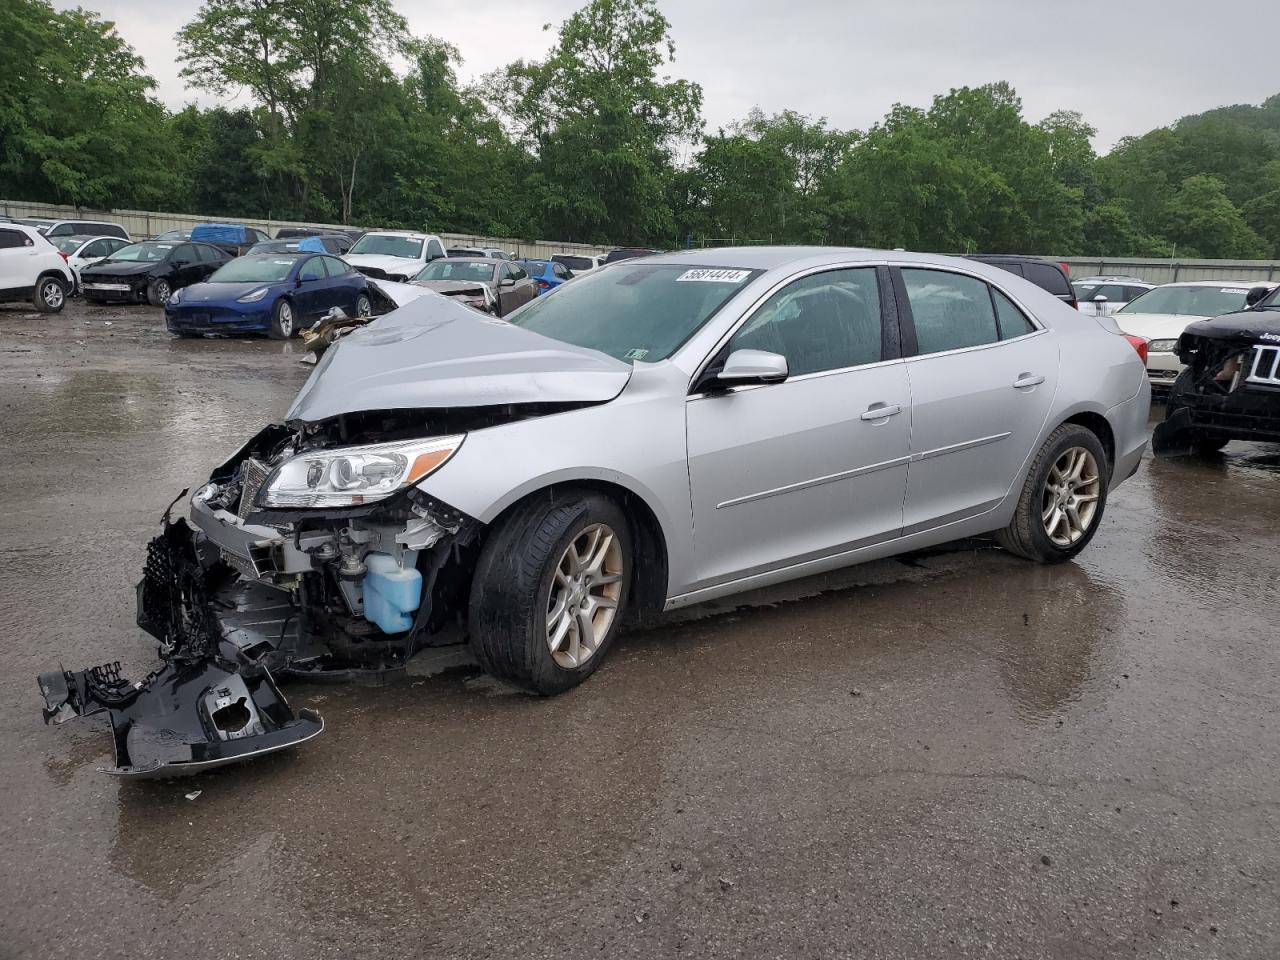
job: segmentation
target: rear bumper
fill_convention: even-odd
[[[1150,414],[1152,387],[1148,382],[1142,381],[1134,397],[1109,409],[1106,414],[1106,418],[1111,427],[1115,445],[1115,461],[1113,465],[1110,489],[1113,489],[1136,473],[1147,446],[1147,424]]]

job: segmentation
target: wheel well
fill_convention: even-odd
[[[56,279],[65,288],[69,285],[73,285],[73,281],[69,282],[62,274],[55,270],[45,270],[38,275],[36,285],[38,286],[44,279],[49,278]]]
[[[536,497],[547,497],[566,490],[580,490],[598,493],[608,497],[618,505],[631,522],[633,538],[637,554],[631,588],[632,610],[642,616],[660,613],[665,605],[668,582],[668,558],[666,541],[657,517],[644,499],[619,484],[601,480],[576,480],[571,482],[550,485],[531,492],[506,508],[493,522],[492,528],[521,505]]]
[[[1063,422],[1079,424],[1095,434],[1102,445],[1107,456],[1109,472],[1114,469],[1116,452],[1114,434],[1110,425],[1106,418],[1100,414],[1089,412],[1081,412]]]

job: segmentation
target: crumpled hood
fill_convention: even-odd
[[[480,281],[440,280],[416,281],[413,284],[444,294],[472,293],[476,296],[484,296],[487,289],[493,286]]]
[[[389,274],[402,274],[411,277],[420,271],[425,265],[424,261],[412,258],[404,258],[385,255],[363,254],[348,254],[343,259],[356,269],[367,268],[379,270]]]
[[[1280,310],[1261,310],[1243,311],[1224,315],[1211,319],[1190,324],[1185,331],[1187,334],[1218,339],[1242,339],[1264,343],[1280,345]]]
[[[1191,315],[1141,314],[1129,314],[1118,312],[1111,316],[1124,333],[1141,337],[1150,340],[1177,339],[1188,325],[1208,318]]]
[[[111,277],[124,277],[140,275],[162,265],[163,261],[152,261],[146,262],[101,260],[94,263],[83,276],[89,276],[106,278]]]
[[[631,377],[632,366],[597,351],[570,345],[483,315],[466,306],[439,296],[425,296],[345,336],[326,351],[286,416],[287,421],[316,422],[343,414],[372,410],[488,406],[527,403],[603,402],[617,397]]]

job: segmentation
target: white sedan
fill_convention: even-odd
[[[1275,283],[1244,281],[1207,280],[1166,284],[1151,290],[1129,303],[1112,316],[1124,334],[1140,337],[1148,341],[1147,372],[1153,386],[1168,388],[1184,367],[1174,352],[1178,339],[1189,324],[1244,309],[1251,289],[1262,287],[1269,291],[1275,287]]]
[[[107,257],[122,247],[129,245],[131,241],[112,236],[59,236],[50,241],[57,249],[70,268],[74,277],[76,292],[80,289],[80,268]]]

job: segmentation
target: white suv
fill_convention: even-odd
[[[56,313],[62,310],[68,295],[74,288],[74,276],[68,264],[54,246],[33,227],[12,223],[0,223],[0,302],[31,301],[40,312]]]
[[[365,233],[350,249],[343,259],[361,273],[372,278],[403,282],[411,280],[427,263],[445,256],[446,252],[442,240],[436,235],[406,231],[375,231]]]

